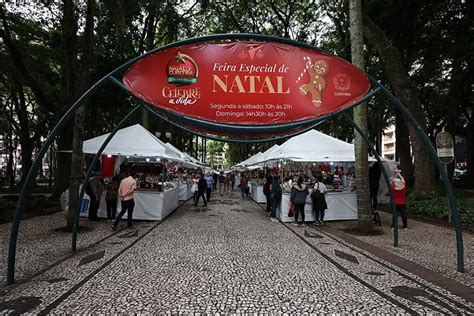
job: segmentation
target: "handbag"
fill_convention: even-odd
[[[318,184],[317,189],[313,190],[313,191],[310,196],[312,200],[320,199],[322,196],[322,194],[319,189],[319,181]]]
[[[288,217],[294,217],[295,213],[295,211],[296,207],[294,203],[291,203],[290,206],[288,214]]]

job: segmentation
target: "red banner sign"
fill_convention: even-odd
[[[277,124],[306,120],[335,112],[353,104],[363,97],[370,90],[370,83],[365,73],[345,60],[317,51],[284,44],[263,42],[243,41],[233,41],[221,43],[200,43],[185,45],[157,52],[138,61],[128,69],[123,79],[125,86],[137,97],[164,110],[188,117],[229,124],[256,124],[260,125]]]

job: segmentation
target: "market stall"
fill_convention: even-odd
[[[177,185],[179,193],[178,195],[179,199],[179,201],[186,201],[192,197],[193,196],[193,192],[191,192],[192,183],[192,179],[187,178],[181,179],[178,178],[173,181]]]
[[[276,216],[284,222],[292,222],[294,218],[288,218],[288,212],[290,205],[290,193],[292,185],[300,176],[304,178],[306,184],[311,188],[317,177],[322,176],[329,192],[325,195],[328,206],[324,220],[350,220],[357,219],[357,194],[354,188],[355,169],[354,164],[354,146],[315,130],[311,130],[300,135],[291,138],[278,147],[274,146],[250,162],[266,166],[271,162],[275,163],[282,181],[283,193],[281,205]],[[311,200],[308,196],[305,208],[305,221],[314,221]]]
[[[252,199],[258,203],[266,203],[266,197],[263,192],[263,184],[258,185],[260,184],[253,183],[250,188],[251,195]]]
[[[356,192],[345,191],[347,192],[328,192],[325,196],[328,208],[325,212],[324,221],[332,220],[354,220],[358,218],[357,207],[357,196]],[[290,206],[290,193],[283,193],[280,207],[277,210],[277,217],[283,222],[294,222],[294,217],[288,217],[288,213]],[[305,221],[310,222],[315,220],[315,215],[312,209],[312,202],[308,195],[304,209],[305,213]]]
[[[173,163],[181,162],[180,156],[139,124],[119,130],[106,147],[103,154],[115,158],[115,173],[120,174],[132,170],[138,174],[137,187],[134,196],[135,205],[133,218],[147,220],[161,220],[178,207],[178,203],[180,190],[179,183],[174,182],[169,171],[174,168]],[[83,152],[93,154],[98,151],[108,134],[85,141],[83,145]],[[99,217],[107,218],[105,196],[105,192],[103,192],[98,213]],[[117,213],[121,210],[120,201],[117,197]],[[87,212],[83,212],[80,216],[87,216]]]
[[[134,192],[134,199],[135,205],[133,213],[133,219],[140,220],[162,220],[171,213],[178,207],[179,189],[174,183],[168,183],[166,190],[162,192],[157,190],[140,188]],[[98,218],[107,218],[105,195],[105,191],[101,197],[101,201],[98,213]],[[121,210],[121,204],[119,199],[117,199],[117,215]],[[86,216],[88,215],[85,212],[80,214]]]

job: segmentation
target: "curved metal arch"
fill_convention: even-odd
[[[68,110],[58,122],[53,129],[39,151],[28,173],[22,188],[15,212],[10,234],[10,238],[8,251],[7,274],[7,284],[11,284],[14,283],[14,275],[17,238],[21,216],[23,210],[26,204],[27,194],[31,187],[32,182],[38,171],[43,158],[48,150],[55,137],[86,99],[100,89],[104,85],[108,82],[109,75],[106,75],[84,93]]]
[[[38,171],[41,161],[58,132],[66,123],[87,98],[98,90],[106,83],[110,80],[116,79],[114,75],[121,74],[129,66],[143,58],[156,52],[178,46],[200,42],[213,41],[240,40],[256,40],[280,43],[286,44],[318,51],[342,59],[331,53],[311,45],[284,38],[272,36],[256,34],[219,34],[193,38],[172,43],[152,50],[125,63],[118,67],[102,78],[89,89],[72,105],[55,126],[42,146],[28,173],[21,191],[19,200],[16,208],[11,230],[8,254],[7,273],[7,284],[14,283],[15,262],[17,238],[21,214],[26,203],[27,193],[31,186],[33,178]],[[453,220],[455,224],[456,231],[458,258],[458,271],[464,272],[463,245],[458,213],[457,204],[445,171],[442,167],[431,143],[428,138],[419,125],[407,109],[383,86],[367,74],[373,86],[378,87],[390,100],[417,128],[417,129],[434,160],[443,180],[453,212]],[[335,116],[330,115],[326,119],[315,124],[312,128],[329,119]],[[219,138],[201,134],[204,137],[219,140]],[[272,138],[259,141],[275,140],[280,138]],[[196,131],[187,130],[190,132],[199,135]],[[169,119],[163,118],[168,122],[172,123]],[[223,139],[225,142],[230,140]],[[243,140],[240,142],[249,142]],[[293,135],[285,135],[288,137]]]
[[[430,140],[419,124],[407,108],[387,89],[372,77],[368,75],[372,85],[380,87],[382,92],[389,100],[404,116],[416,129],[431,157],[435,163],[437,169],[441,176],[444,187],[446,191],[448,202],[448,207],[451,206],[453,220],[455,228],[456,236],[457,260],[457,272],[464,272],[464,253],[462,232],[459,217],[459,211],[455,197],[447,174]]]

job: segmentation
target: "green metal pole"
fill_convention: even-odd
[[[107,77],[104,77],[83,94],[68,110],[59,121],[53,129],[39,151],[34,162],[29,171],[22,188],[15,212],[10,235],[9,247],[7,263],[7,284],[13,284],[14,282],[16,250],[17,240],[21,215],[26,204],[27,195],[31,188],[32,182],[38,171],[40,165],[44,156],[48,150],[55,137],[86,99],[102,87],[106,81]]]
[[[394,247],[399,247],[398,230],[398,222],[397,218],[398,216],[394,200],[393,192],[391,188],[390,180],[389,176],[384,168],[380,157],[374,146],[370,141],[367,136],[353,120],[345,113],[342,113],[343,117],[347,120],[350,125],[357,130],[357,131],[365,141],[374,155],[381,167],[382,172],[384,176],[388,190],[390,198],[390,203],[392,211],[392,219],[394,230]]]
[[[85,179],[80,190],[79,197],[74,216],[74,220],[72,234],[72,240],[71,251],[76,253],[77,240],[77,236],[79,224],[80,216],[80,209],[83,198],[85,191],[86,184],[90,177],[94,168],[102,153],[108,144],[112,139],[117,132],[126,121],[138,110],[142,108],[141,104],[132,109],[115,127],[105,140],[94,157],[93,161],[87,171]]]
[[[394,104],[396,108],[402,112],[405,117],[411,122],[416,129],[435,164],[441,176],[447,194],[448,204],[452,209],[453,219],[456,235],[457,261],[457,272],[464,272],[464,253],[462,232],[459,217],[459,212],[456,199],[446,172],[430,140],[416,120],[408,110],[394,95],[379,83],[369,76],[373,85],[381,88],[384,95]]]

